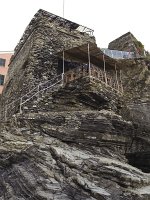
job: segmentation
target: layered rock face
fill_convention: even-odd
[[[11,120],[11,124],[3,124],[4,128],[1,127],[1,155],[0,162],[1,166],[0,177],[1,175],[0,195],[1,199],[79,199],[130,199],[149,199],[149,192],[150,175],[144,173],[140,170],[129,165],[124,153],[131,151],[132,147],[132,141],[134,137],[134,130],[132,124],[123,120],[122,118],[111,111],[100,110],[102,111],[83,111],[45,112],[20,115]]]
[[[139,60],[135,60],[135,62],[128,67],[124,68],[123,72],[124,74],[124,88],[125,92],[124,95],[124,99],[128,107],[130,114],[131,118],[135,121],[134,122],[138,124],[144,128],[146,132],[149,132],[150,128],[149,124],[150,120],[150,113],[149,115],[150,107],[150,72],[148,66],[147,66],[145,61],[143,60],[137,59]]]
[[[60,85],[52,90],[47,90],[40,93],[22,106],[22,112],[19,113],[17,100],[15,106],[15,110],[8,111],[9,117],[1,121],[0,126],[0,200],[100,200],[150,200],[150,146],[149,133],[150,129],[149,124],[149,70],[144,60],[136,59],[138,60],[129,60],[118,61],[118,65],[122,71],[122,81],[124,90],[124,94],[119,94],[111,88],[102,83],[97,81],[93,82],[89,77],[81,78],[66,84],[65,86]],[[1,101],[1,110],[5,101],[10,102],[19,98],[40,82],[52,78],[58,74],[57,51],[74,46],[83,44],[89,41],[94,43],[94,38],[84,33],[84,34],[74,29],[70,32],[71,26],[75,26],[75,23],[72,24],[62,21],[63,27],[60,31],[60,24],[56,27],[57,20],[52,23],[47,12],[40,10],[35,16],[16,50],[16,54],[11,63],[7,83]],[[18,73],[18,78],[14,75]]]
[[[126,121],[117,113],[122,110],[120,97],[116,94],[111,93],[107,91],[99,92],[99,87],[96,89],[95,85],[87,84],[83,88],[79,88],[80,91],[73,91],[72,84],[63,89],[55,92],[51,96],[48,91],[37,105],[38,107],[34,107],[30,108],[28,103],[28,111],[26,110],[21,114],[14,115],[9,121],[1,123],[0,148],[1,155],[0,162],[0,178],[0,195],[1,199],[60,199],[90,199],[129,200],[134,199],[145,200],[149,199],[150,183],[150,179],[149,148],[150,144],[146,137],[140,137],[144,132],[141,126],[137,127],[130,121]],[[115,98],[111,103],[113,94]],[[50,97],[54,101],[50,102]]]

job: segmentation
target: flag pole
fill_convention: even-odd
[[[64,15],[65,5],[65,0],[63,0],[63,17],[64,19]]]

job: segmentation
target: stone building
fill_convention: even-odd
[[[13,52],[9,51],[11,52],[0,52],[0,94],[2,93],[5,81],[6,81],[6,77],[8,69],[8,64],[9,66],[10,59],[13,54]]]
[[[89,28],[85,33],[84,30],[85,28],[77,24],[42,10],[39,10],[29,24],[16,48],[13,56],[10,63],[9,72],[9,76],[6,82],[5,87],[5,98],[10,92],[14,94],[9,101],[14,100],[27,92],[40,82],[46,81],[52,78],[57,75],[57,69],[58,61],[57,57],[56,52],[63,51],[63,49],[67,49],[87,43],[89,41],[95,44],[95,38],[89,34],[93,32]],[[18,76],[14,76],[17,72]]]
[[[7,110],[11,110],[9,106],[14,104],[17,108],[16,112],[18,112],[19,106],[26,102],[43,87],[51,87],[50,85],[46,86],[45,83],[53,79],[58,76],[62,79],[63,74],[63,84],[83,77],[90,76],[95,79],[93,80],[100,79],[104,85],[106,85],[118,91],[122,91],[121,80],[117,79],[116,75],[116,61],[104,55],[102,51],[97,46],[93,34],[93,30],[55,15],[42,10],[39,10],[35,15],[26,29],[20,41],[15,49],[15,51],[10,63],[9,71],[2,100],[3,107],[7,107]],[[26,98],[23,96],[29,93]],[[49,84],[53,85],[54,83],[50,82]],[[120,74],[118,74],[119,78]]]
[[[50,199],[65,200],[138,200],[150,200],[150,142],[149,138],[150,128],[150,77],[150,72],[144,58],[120,59],[115,59],[105,55],[96,45],[92,30],[42,10],[39,10],[27,28],[16,49],[9,66],[9,71],[4,89],[0,99],[0,111],[1,116],[0,127],[0,200],[7,200],[46,200]]]
[[[140,56],[144,56],[145,54],[144,46],[141,42],[136,39],[134,35],[130,32],[127,32],[127,33],[123,35],[109,43],[108,48],[112,50],[118,50],[123,51],[134,52],[137,57]]]

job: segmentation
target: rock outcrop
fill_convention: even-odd
[[[56,52],[89,42],[95,43],[94,37],[77,30],[78,25],[41,10],[40,10],[31,22],[19,44],[16,48],[16,52],[11,62],[8,77],[3,94],[1,98],[1,109],[6,111],[1,115],[0,130],[0,200],[95,200],[149,200],[150,198],[150,127],[149,123],[150,75],[149,69],[144,59],[122,60],[117,61],[117,66],[122,72],[122,81],[124,92],[121,94],[107,85],[99,81],[93,81],[90,77],[85,77],[69,82],[64,85],[60,84],[52,90],[48,89],[38,93],[20,108],[20,98],[40,82],[52,79],[55,75],[63,73],[59,65]],[[10,104],[14,99],[13,108],[8,110]]]
[[[149,197],[147,188],[150,183],[150,175],[145,173],[138,169],[129,165],[125,156],[127,152],[131,152],[133,147],[137,143],[132,123],[124,121],[121,117],[110,111],[100,110],[102,111],[83,111],[45,112],[21,115],[16,116],[11,122],[11,124],[3,124],[4,128],[1,131],[1,156],[0,160],[1,168],[0,174],[1,178],[0,195],[1,199],[90,199],[112,199],[116,200],[123,199],[148,199]],[[148,144],[145,140],[144,148],[148,148]],[[131,144],[135,138],[134,145]]]

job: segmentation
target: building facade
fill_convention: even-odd
[[[8,69],[8,64],[9,66],[10,59],[13,54],[12,50],[11,52],[0,52],[0,94],[2,93],[4,84],[5,82],[6,77]]]

